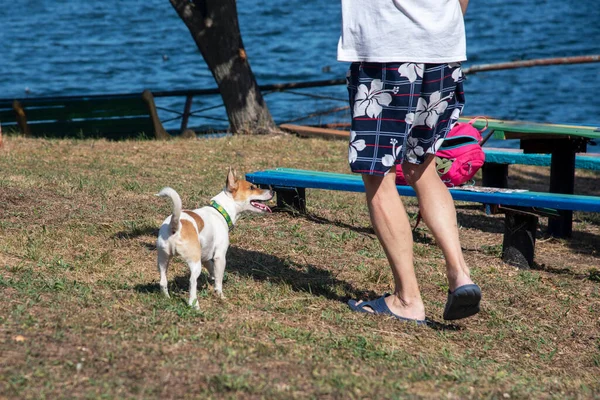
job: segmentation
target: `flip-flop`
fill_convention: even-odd
[[[355,300],[349,300],[348,303],[349,307],[354,311],[359,312],[370,314],[383,315],[391,316],[401,321],[408,322],[412,322],[418,325],[428,325],[428,320],[421,320],[406,318],[398,315],[392,312],[387,305],[384,299],[391,294],[387,293],[382,296],[374,300],[368,301],[364,301],[360,304]],[[369,306],[372,310],[372,312],[364,308]]]
[[[480,310],[481,290],[479,286],[475,284],[467,284],[457,288],[452,292],[448,290],[448,296],[443,316],[444,320],[456,320],[466,318],[477,314]]]

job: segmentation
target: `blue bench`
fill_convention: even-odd
[[[507,262],[522,268],[527,268],[533,265],[536,232],[538,223],[538,215],[553,215],[554,210],[562,210],[600,212],[600,197],[525,191],[518,191],[496,188],[479,188],[480,192],[461,188],[450,189],[450,192],[454,200],[497,206],[505,213],[505,228],[502,258]],[[358,175],[283,168],[253,172],[246,175],[247,180],[263,187],[270,186],[277,194],[277,207],[292,207],[301,212],[306,212],[306,202],[305,189],[313,189],[334,190],[356,192],[365,192],[362,178]],[[415,196],[414,190],[408,186],[396,186],[401,196]]]

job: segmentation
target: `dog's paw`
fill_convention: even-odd
[[[221,290],[215,290],[214,293],[215,296],[221,300],[226,300],[226,297]]]
[[[199,310],[200,309],[197,297],[196,299],[190,300],[189,302],[189,306],[194,309],[197,310]]]

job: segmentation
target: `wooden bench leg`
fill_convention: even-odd
[[[18,100],[13,100],[13,109],[15,112],[17,121],[21,134],[28,137],[31,136],[31,132],[27,123],[27,118],[24,110],[21,104]]]
[[[538,222],[538,216],[531,214],[516,211],[506,210],[505,217],[505,229],[503,245],[502,259],[509,264],[524,269],[528,269],[533,265],[535,245],[536,233]]]
[[[302,213],[306,213],[306,201],[305,188],[278,188],[274,188],[277,195],[277,207],[282,208],[288,208],[290,207],[297,211]]]
[[[563,141],[561,146],[556,146],[552,154],[551,159],[550,185],[549,192],[556,193],[574,194],[574,178],[576,149],[570,141]],[[570,210],[558,210],[560,217],[550,217],[548,221],[548,234],[555,237],[572,237],[572,220],[573,212]]]
[[[482,185],[487,187],[506,188],[508,187],[508,164],[485,163],[482,167]]]
[[[153,96],[151,92],[147,89],[142,92],[142,98],[146,103],[148,107],[149,113],[154,129],[154,134],[156,139],[163,140],[167,140],[171,138],[164,128],[159,118]]]

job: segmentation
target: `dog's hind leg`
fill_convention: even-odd
[[[182,241],[178,243],[177,252],[186,262],[190,269],[190,279],[189,300],[188,304],[194,308],[199,309],[197,298],[197,280],[201,272],[202,267],[201,258],[201,246],[194,226],[190,221],[182,220],[181,223],[182,227],[180,237]]]
[[[222,285],[226,263],[225,255],[220,256],[215,256],[213,269],[214,275],[214,293],[222,299],[226,299],[222,291]]]
[[[196,309],[200,309],[199,308],[197,297],[197,280],[201,273],[202,266],[201,262],[193,262],[189,263],[190,271],[190,278],[189,299],[188,304]]]
[[[210,284],[214,283],[215,279],[214,272],[214,264],[212,260],[208,260],[208,261],[203,262],[203,266],[207,269],[209,280],[212,283]]]
[[[168,291],[168,287],[167,272],[171,256],[164,251],[165,250],[158,249],[157,263],[160,275],[160,287],[163,294],[168,298],[170,297]]]

